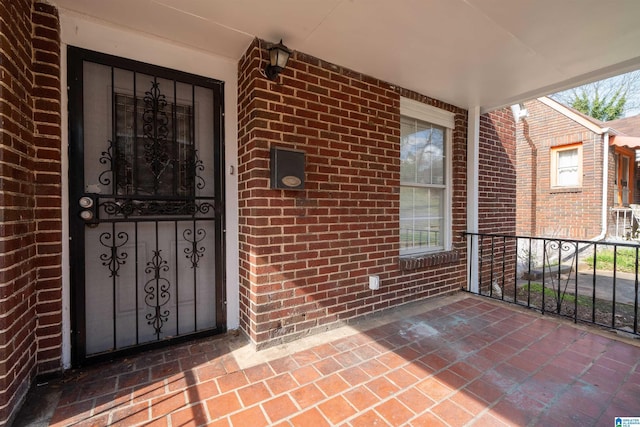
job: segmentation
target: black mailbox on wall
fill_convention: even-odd
[[[305,153],[301,151],[284,149],[275,147],[271,147],[271,188],[276,189],[299,190],[304,189],[305,175]]]

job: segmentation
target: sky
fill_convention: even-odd
[[[567,105],[569,105],[573,93],[579,92],[584,88],[588,93],[593,94],[597,88],[601,96],[608,93],[613,94],[618,87],[622,86],[627,88],[627,102],[625,106],[625,110],[624,117],[628,117],[640,114],[640,70],[630,72],[609,78],[550,95],[554,99]]]

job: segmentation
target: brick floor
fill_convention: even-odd
[[[640,416],[640,348],[636,343],[567,322],[472,296],[442,298],[437,304],[425,303],[422,311],[383,322],[379,319],[376,328],[357,327],[347,336],[324,335],[326,341],[293,353],[283,346],[279,357],[242,367],[224,338],[208,339],[111,363],[68,373],[65,378],[48,386],[62,390],[50,426],[148,425],[161,426],[373,426],[463,426],[566,426],[613,425],[613,416]]]

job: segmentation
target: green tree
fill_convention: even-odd
[[[619,87],[609,98],[601,96],[597,87],[591,96],[585,89],[581,89],[576,98],[572,101],[571,106],[575,109],[589,116],[602,121],[608,121],[617,119],[622,117],[625,111],[625,105],[627,101],[627,91]]]
[[[573,108],[589,116],[602,121],[608,121],[620,118],[627,114],[637,114],[640,107],[640,70],[598,81],[550,95],[555,100]]]

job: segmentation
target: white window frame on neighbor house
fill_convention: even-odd
[[[582,187],[583,165],[583,151],[582,142],[567,145],[551,147],[550,166],[550,184],[552,188],[578,188]],[[560,159],[561,154],[566,154],[574,151],[576,153],[575,158],[576,164],[565,165]],[[563,171],[568,171],[575,168],[575,176],[568,182],[564,182],[560,175]]]
[[[441,244],[404,246],[402,232],[402,206],[399,226],[400,230],[400,256],[410,256],[433,253],[451,250],[452,240],[452,181],[452,136],[455,123],[455,114],[426,104],[405,98],[400,99],[400,112],[403,119],[415,120],[424,124],[433,125],[444,128],[444,172],[443,184],[424,184],[413,182],[400,181],[400,193],[407,188],[431,188],[444,190],[442,215],[440,227],[442,232]],[[415,211],[411,219],[415,222]]]

